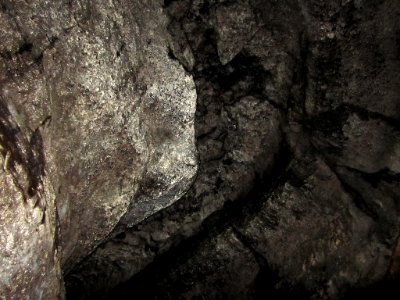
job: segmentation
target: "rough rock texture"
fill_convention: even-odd
[[[179,199],[193,181],[197,168],[193,121],[195,112],[196,96],[194,82],[179,63],[168,56],[170,38],[167,29],[167,19],[159,1],[142,1],[130,3],[123,1],[110,1],[106,3],[79,1],[1,1],[0,36],[2,41],[0,52],[0,106],[1,192],[0,253],[1,264],[0,279],[0,299],[55,299],[62,296],[60,266],[65,274],[103,241],[118,224],[122,228],[132,226]]]
[[[55,242],[57,234],[56,227],[56,211],[53,190],[46,190],[41,187],[40,196],[26,198],[23,188],[29,184],[26,169],[17,162],[10,162],[11,158],[9,152],[0,158],[1,169],[0,194],[0,208],[1,212],[0,219],[1,228],[0,235],[0,299],[60,299],[63,294],[62,275],[60,265],[60,254]],[[44,178],[41,184],[51,186],[48,178]],[[2,142],[2,152],[5,146]]]
[[[2,5],[2,60],[1,125],[4,180],[18,179],[16,189],[28,192],[27,202],[41,209],[46,199],[46,217],[39,233],[30,236],[34,229],[23,223],[14,232],[3,230],[1,234],[10,238],[26,229],[31,240],[49,256],[32,257],[55,275],[40,277],[34,272],[34,279],[23,287],[34,286],[37,280],[58,290],[60,267],[58,263],[61,254],[68,299],[130,299],[139,295],[143,299],[348,299],[380,291],[379,297],[390,299],[383,293],[398,287],[400,276],[400,6],[397,0],[170,0],[160,1],[69,2],[67,9],[63,3],[39,1],[32,10],[15,1]],[[200,157],[196,179],[192,182],[196,168],[193,148],[194,139]],[[14,191],[6,191],[4,182],[5,203],[13,204]],[[45,243],[55,237],[58,252]],[[197,105],[194,121],[192,114],[197,93]],[[21,216],[15,207],[9,216]],[[1,272],[3,283],[11,273]],[[13,228],[10,217],[2,222]],[[12,272],[21,275],[10,263]]]
[[[163,1],[170,20],[168,28],[173,37],[171,53],[194,77],[198,98],[196,114],[196,138],[200,159],[199,173],[192,187],[180,201],[105,243],[66,278],[71,299],[79,295],[95,299],[118,283],[132,279],[112,292],[110,296],[126,299],[136,291],[147,290],[147,299],[263,299],[301,298],[332,299],[343,297],[356,290],[389,278],[399,278],[397,241],[399,234],[399,183],[400,77],[399,19],[400,7],[396,1],[264,1],[258,0],[238,1],[197,0],[193,1]],[[230,253],[237,251],[236,245],[215,249],[203,245],[217,244],[222,236],[225,240],[233,232],[239,244],[251,254],[241,254],[241,269]],[[214,279],[215,274],[233,262],[238,270],[253,268],[248,284],[240,282],[240,271],[235,271],[238,277],[226,278],[224,271],[219,272],[223,284]],[[226,263],[214,264],[220,250],[228,259]],[[233,282],[240,291],[235,298],[231,293]],[[251,267],[254,260],[258,266]]]
[[[117,299],[132,299],[132,294],[129,286],[133,284],[136,288],[135,293],[141,295],[141,299],[203,299],[205,291],[207,291],[207,299],[250,299],[254,296],[257,285],[256,279],[259,271],[259,265],[256,257],[251,250],[242,243],[235,232],[232,228],[229,228],[222,232],[212,232],[207,239],[199,239],[195,244],[191,244],[181,255],[173,260],[179,262],[173,273],[169,273],[170,267],[157,270],[151,268],[136,278],[135,276],[133,282],[129,281],[120,287],[117,292],[111,296]],[[150,277],[159,270],[153,287],[148,284]],[[215,289],[210,289],[210,285],[216,287]],[[172,285],[173,289],[165,289]],[[178,285],[174,284],[179,281]],[[224,293],[220,293],[223,289]]]

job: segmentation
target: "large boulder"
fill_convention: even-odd
[[[400,278],[399,249],[400,140],[399,81],[400,77],[398,3],[390,0],[298,0],[214,0],[114,1],[105,3],[38,1],[29,5],[22,1],[2,1],[1,20],[2,36],[0,71],[1,93],[0,120],[3,173],[2,204],[6,213],[1,216],[3,246],[1,281],[8,296],[17,297],[42,292],[44,298],[62,296],[61,277],[64,271],[68,299],[118,297],[128,299],[144,291],[143,299],[266,299],[336,299],[357,294],[357,290]],[[199,165],[195,180],[194,142],[199,152]],[[193,116],[196,94],[196,112]]]
[[[121,227],[132,226],[179,199],[191,183],[197,169],[193,121],[196,102],[196,93],[193,80],[178,62],[169,57],[169,35],[166,29],[167,19],[161,7],[161,1],[89,3],[78,1],[37,1],[30,3],[22,1],[3,1],[0,17],[1,29],[0,87],[1,184],[1,205],[0,253],[1,261],[0,296],[9,299],[54,299],[62,296],[60,267],[66,272],[103,242],[119,223]]]
[[[398,274],[399,205],[399,92],[398,19],[399,7],[394,1],[276,1],[254,0],[244,1],[197,0],[193,1],[164,1],[171,19],[168,28],[173,38],[171,52],[194,77],[198,96],[195,125],[200,161],[198,176],[188,192],[181,200],[105,243],[68,276],[69,290],[96,298],[117,284],[132,277],[130,288],[132,292],[141,287],[144,281],[134,281],[147,273],[147,289],[156,291],[147,299],[167,299],[173,289],[173,299],[188,299],[186,291],[200,283],[199,273],[186,271],[183,279],[180,270],[196,269],[199,265],[195,258],[182,261],[172,255],[199,255],[203,246],[193,245],[185,250],[178,246],[185,239],[214,243],[213,229],[224,231],[225,226],[234,225],[242,243],[258,257],[257,282],[266,287],[257,289],[255,299],[272,296],[278,299],[287,292],[295,298],[338,298],[345,295],[349,289],[361,288]],[[217,287],[213,284],[202,283],[203,294],[197,296],[207,298]],[[217,297],[228,299],[230,288],[220,288]],[[212,261],[218,250],[211,251],[202,259]],[[243,269],[248,266],[243,258]]]

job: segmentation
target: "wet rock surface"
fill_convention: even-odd
[[[40,29],[26,16],[35,12],[4,13],[11,4],[3,7],[4,24],[1,68],[29,77],[25,94],[16,92],[25,85],[15,81],[10,88],[2,88],[1,125],[4,166],[9,165],[10,157],[22,157],[12,165],[4,179],[18,176],[21,191],[40,190],[40,199],[46,199],[53,216],[45,219],[51,229],[39,231],[39,242],[58,238],[67,299],[152,299],[349,299],[371,295],[389,298],[390,292],[396,292],[400,275],[399,258],[400,170],[400,22],[400,7],[397,1],[313,1],[217,0],[143,1],[88,5],[73,1],[67,9],[61,9],[63,3],[53,4],[60,16],[47,15],[37,6]],[[44,284],[60,284],[59,256],[37,260],[55,274],[41,279]],[[29,72],[18,71],[20,61],[34,60]],[[35,32],[34,42],[26,43],[25,25]],[[47,253],[55,253],[47,244],[36,242]],[[16,190],[5,193],[10,204]],[[194,141],[198,152],[198,170],[194,156]],[[29,150],[13,150],[14,143]],[[85,198],[89,208],[83,208],[81,197]],[[9,75],[0,75],[7,86]],[[28,161],[29,167],[17,167]]]

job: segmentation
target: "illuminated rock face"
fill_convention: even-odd
[[[194,117],[196,102],[196,92],[192,77],[186,74],[182,66],[168,56],[169,35],[166,29],[167,21],[159,1],[118,1],[88,4],[80,1],[35,1],[30,4],[20,1],[3,1],[0,16],[1,29],[0,90],[1,198],[0,241],[0,298],[13,299],[55,299],[62,296],[61,271],[66,272],[103,242],[118,224],[123,228],[131,226],[178,200],[192,182],[197,170],[194,130]]]
[[[400,109],[399,4],[390,0],[298,0],[212,0],[116,1],[31,1],[3,1],[1,6],[0,119],[2,179],[1,189],[0,244],[1,290],[8,296],[50,299],[63,295],[62,274],[69,299],[101,298],[111,291],[110,299],[123,299],[127,295],[144,295],[144,299],[339,299],[358,289],[389,278],[400,278],[399,206],[400,184]]]
[[[398,99],[400,78],[398,6],[392,1],[277,1],[259,0],[229,1],[198,0],[194,1],[165,1],[170,20],[168,29],[172,37],[172,54],[193,75],[198,97],[195,124],[200,163],[196,181],[181,200],[105,243],[67,277],[68,291],[83,291],[96,297],[117,284],[132,278],[131,282],[112,292],[130,294],[142,289],[150,299],[189,299],[193,298],[234,299],[232,291],[246,299],[281,299],[292,293],[294,299],[338,298],[346,294],[349,289],[365,286],[386,278],[386,274],[398,274],[398,254],[395,250],[396,240],[399,235],[399,128],[400,108]],[[186,239],[182,246],[175,246]]]

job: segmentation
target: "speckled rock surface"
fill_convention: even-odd
[[[60,268],[65,273],[97,247],[119,223],[120,228],[131,227],[179,199],[193,181],[197,168],[193,121],[196,103],[196,93],[193,80],[179,63],[168,56],[170,38],[167,29],[167,18],[159,1],[142,1],[129,2],[115,1],[103,3],[80,1],[2,1],[0,19],[1,26],[0,71],[0,130],[2,162],[1,203],[2,214],[0,231],[1,243],[0,299],[54,299],[62,294]]]
[[[145,286],[150,293],[147,299],[191,299],[191,288],[200,282],[198,275],[208,271],[195,257],[185,260],[178,257],[201,256],[203,260],[212,261],[218,250],[209,250],[205,256],[201,255],[202,243],[215,243],[215,230],[224,235],[226,230],[234,230],[235,234],[256,259],[258,267],[253,269],[257,275],[251,288],[240,287],[248,294],[231,299],[336,299],[350,295],[352,291],[395,276],[398,260],[396,247],[399,234],[399,101],[399,7],[396,1],[267,1],[261,0],[233,1],[196,0],[192,1],[165,1],[165,10],[171,18],[168,27],[173,39],[170,53],[193,75],[198,96],[195,125],[200,160],[199,173],[192,187],[184,197],[173,205],[103,244],[67,278],[69,294],[96,298],[120,282],[129,281],[110,293],[110,299],[119,293],[126,295]],[[230,287],[207,281],[196,296],[203,299],[229,299]],[[248,265],[243,255],[243,270]],[[226,249],[226,256],[233,249]]]
[[[35,299],[46,286],[45,298],[62,296],[61,269],[65,278],[67,299],[129,299],[139,294],[144,299],[349,299],[371,295],[385,300],[399,292],[400,270],[400,139],[400,7],[397,0],[280,0],[213,0],[115,1],[108,2],[60,1],[39,1],[29,5],[22,1],[2,1],[0,20],[2,37],[0,69],[1,95],[0,104],[2,172],[2,223],[7,224],[0,233],[4,266],[13,273],[2,271],[1,283],[8,294],[33,293]],[[28,245],[35,245],[44,255],[34,257]],[[23,263],[30,268],[25,275],[14,266]],[[19,276],[19,285],[10,285],[11,275]],[[198,152],[199,166],[196,174],[195,146]],[[29,253],[23,261],[18,253]],[[21,245],[14,237],[27,242]]]
[[[63,298],[62,272],[60,266],[60,254],[55,242],[57,234],[56,221],[56,211],[53,190],[44,186],[51,186],[47,178],[43,180],[37,195],[29,198],[25,195],[23,188],[28,184],[26,169],[17,162],[10,162],[10,154],[1,157],[0,205],[1,212],[0,219],[1,228],[0,235],[0,299],[59,299]]]

